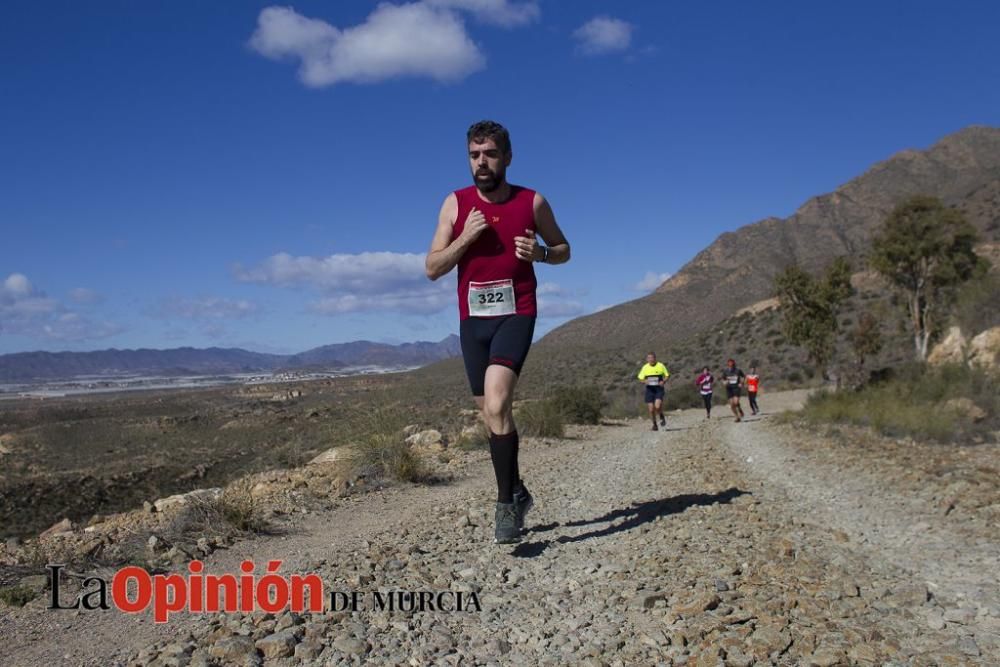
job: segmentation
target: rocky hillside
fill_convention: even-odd
[[[677,341],[703,331],[741,309],[771,296],[773,276],[792,262],[819,269],[838,256],[863,257],[874,232],[897,203],[918,192],[933,195],[963,210],[987,241],[1000,241],[1000,128],[971,127],[946,137],[925,151],[905,150],[871,167],[868,171],[832,192],[809,200],[787,219],[769,218],[723,234],[652,294],[567,323],[547,335],[536,348],[538,356],[555,359],[566,353],[578,354],[581,349],[641,348],[649,338],[647,328],[639,325],[668,312],[665,322],[667,340]]]

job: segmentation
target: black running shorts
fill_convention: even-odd
[[[645,391],[645,402],[648,404],[653,403],[657,400],[663,401],[665,394],[664,386],[646,386]]]
[[[485,374],[488,366],[496,364],[509,368],[519,375],[528,354],[532,340],[536,317],[527,315],[509,315],[495,318],[480,318],[470,317],[460,322],[460,340],[466,370],[473,396],[478,397],[484,395]]]
[[[741,389],[739,385],[726,385],[727,398],[731,399],[734,398],[739,398],[741,395]]]

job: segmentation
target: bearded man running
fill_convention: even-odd
[[[520,477],[518,462],[519,436],[511,413],[515,386],[531,345],[537,311],[534,263],[562,264],[570,259],[570,247],[547,201],[538,192],[506,182],[506,170],[513,159],[509,132],[496,122],[484,121],[474,124],[466,133],[467,154],[474,185],[451,193],[444,201],[426,263],[427,276],[433,281],[458,267],[458,302],[461,344],[466,371],[473,395],[489,431],[490,452],[497,483],[495,542],[504,543],[519,542],[526,512],[533,506],[533,499]],[[537,242],[536,235],[546,242],[544,246]]]

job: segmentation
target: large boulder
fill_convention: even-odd
[[[163,512],[172,508],[184,506],[194,501],[198,501],[209,502],[218,498],[222,492],[222,488],[217,488],[199,489],[183,494],[179,494],[155,500],[153,504],[157,512]]]
[[[40,538],[43,538],[70,533],[73,531],[73,525],[69,518],[65,518],[59,522],[58,522],[40,534]]]
[[[337,447],[326,450],[309,461],[308,465],[324,465],[338,463],[344,461],[350,460],[356,457],[356,453],[351,447]]]
[[[987,413],[970,399],[966,397],[949,399],[945,404],[946,408],[951,410],[960,416],[973,422],[979,422],[983,420],[987,417]]]
[[[969,363],[992,372],[1000,371],[1000,325],[984,331],[974,337],[969,344]]]
[[[429,429],[411,435],[406,438],[406,442],[412,446],[417,447],[431,447],[439,444],[443,444],[443,437],[439,430]]]
[[[940,365],[952,363],[957,364],[965,363],[965,358],[967,342],[959,327],[954,326],[949,328],[943,340],[933,348],[927,358],[927,362],[932,365]]]

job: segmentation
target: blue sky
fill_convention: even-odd
[[[810,196],[829,191],[900,149],[924,147],[969,124],[1000,125],[1000,5],[993,2],[660,2],[459,0],[299,2],[290,7],[262,2],[112,1],[21,2],[5,2],[0,37],[0,352],[216,345],[286,353],[361,338],[386,341],[435,340],[458,330],[453,275],[433,285],[423,277],[422,262],[446,193],[471,183],[464,156],[464,131],[472,121],[492,117],[511,129],[515,156],[507,177],[544,193],[573,246],[572,263],[537,268],[543,287],[540,332],[606,305],[641,296],[724,232],[770,215],[788,216]]]

